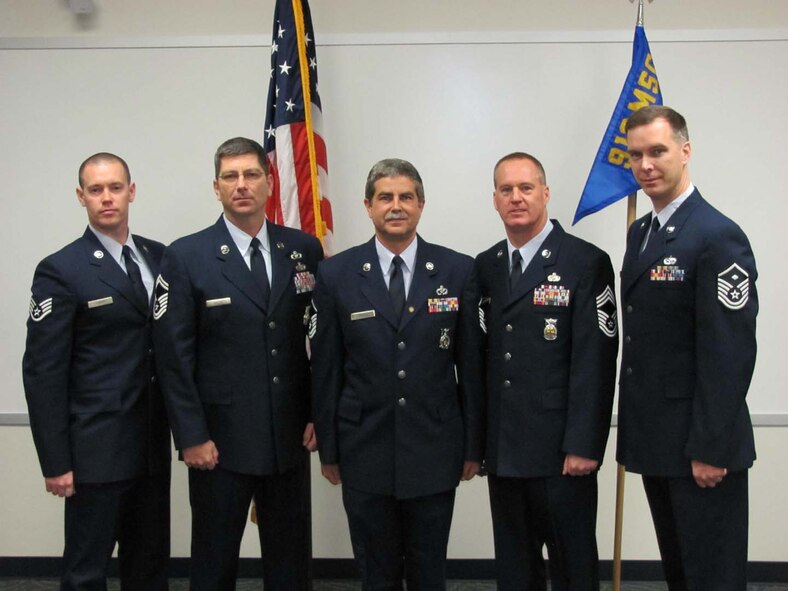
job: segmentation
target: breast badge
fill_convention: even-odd
[[[439,348],[443,350],[448,350],[451,343],[449,333],[450,335],[450,328],[441,328],[441,333],[439,339]]]
[[[556,340],[558,336],[558,332],[557,325],[558,320],[550,318],[545,318],[545,324],[543,332],[544,339],[548,341],[552,341]]]

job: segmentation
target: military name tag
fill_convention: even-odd
[[[658,265],[650,271],[650,281],[676,282],[683,282],[685,277],[685,270],[675,265]]]
[[[439,298],[428,298],[428,309],[429,313],[452,312],[459,310],[459,304],[458,297],[443,297]]]
[[[108,305],[113,304],[113,297],[109,296],[106,297],[88,301],[87,304],[87,308],[90,309],[96,308]]]
[[[206,299],[205,304],[206,308],[216,307],[220,306],[231,305],[231,297],[222,297],[224,298],[219,298],[207,300]]]
[[[311,272],[305,271],[300,272],[296,272],[294,276],[294,284],[296,289],[296,293],[299,294],[313,291],[315,284],[315,276]]]
[[[376,313],[374,309],[370,310],[355,312],[350,314],[350,320],[353,321],[366,319],[375,317]]]
[[[533,301],[534,305],[543,306],[547,306],[568,307],[570,302],[570,290],[561,285],[543,284],[534,289],[533,296]]]

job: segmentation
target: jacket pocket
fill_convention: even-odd
[[[121,392],[118,390],[100,390],[96,391],[80,391],[71,393],[70,406],[70,412],[76,414],[92,414],[104,412],[115,412],[121,410],[122,406],[121,401]]]
[[[559,410],[567,408],[568,390],[565,388],[555,388],[553,389],[548,389],[542,393],[542,407],[546,410]]]
[[[338,416],[349,421],[357,423],[360,422],[363,408],[362,400],[354,396],[344,396],[340,398],[337,412]]]
[[[460,406],[457,397],[453,396],[440,401],[433,406],[432,411],[434,418],[442,422],[447,422],[452,419],[457,418],[460,414]]]
[[[232,389],[230,385],[212,384],[198,386],[201,401],[207,404],[228,405],[232,403]]]
[[[694,397],[695,387],[695,381],[694,376],[689,378],[684,377],[680,379],[666,380],[664,392],[665,392],[665,397],[671,399],[686,399]]]

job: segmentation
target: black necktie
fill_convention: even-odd
[[[512,253],[512,266],[510,274],[510,292],[513,292],[518,282],[522,276],[522,256],[519,250],[514,250]]]
[[[640,251],[641,254],[646,250],[647,246],[655,237],[660,228],[660,223],[658,218],[654,217],[652,221],[651,227],[649,233],[644,241]]]
[[[396,319],[400,320],[405,303],[405,288],[404,279],[401,267],[403,260],[397,255],[393,259],[389,283],[389,291]]]
[[[126,268],[127,274],[132,284],[135,295],[146,308],[149,304],[149,299],[147,291],[143,282],[139,267],[132,257],[131,248],[127,245],[122,246],[122,254]]]
[[[260,249],[261,244],[258,238],[254,237],[251,242],[252,251],[250,261],[251,272],[261,291],[263,296],[263,300],[267,306],[270,296],[270,285],[264,258]]]

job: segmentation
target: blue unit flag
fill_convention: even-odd
[[[637,25],[635,32],[632,64],[588,177],[573,220],[573,225],[586,216],[596,212],[626,196],[637,191],[639,186],[631,171],[627,149],[625,126],[628,118],[635,111],[646,106],[663,104],[661,91],[647,38],[643,26]]]

